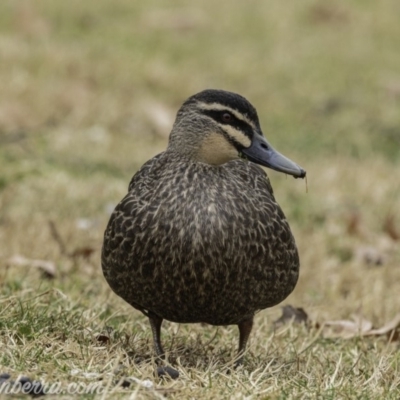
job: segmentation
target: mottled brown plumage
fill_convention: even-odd
[[[163,352],[160,340],[160,327],[163,319],[181,323],[205,322],[213,325],[239,324],[240,332],[239,352],[244,350],[252,326],[253,316],[257,311],[276,305],[287,297],[295,287],[299,272],[299,258],[295,242],[284,214],[276,201],[268,178],[263,169],[239,156],[247,158],[298,177],[305,177],[305,171],[273,150],[262,135],[255,109],[241,96],[225,91],[207,90],[189,98],[179,110],[167,150],[148,161],[131,180],[128,193],[113,212],[105,233],[102,255],[102,265],[105,278],[115,293],[149,317],[157,354],[161,356]]]

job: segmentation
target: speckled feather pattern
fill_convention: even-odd
[[[164,319],[182,323],[205,322],[214,325],[237,324],[253,315],[258,311],[278,304],[292,292],[298,279],[299,259],[295,242],[283,212],[275,200],[269,180],[264,170],[253,163],[238,159],[219,166],[206,165],[168,150],[147,162],[134,176],[129,186],[129,192],[115,209],[106,228],[102,256],[102,265],[104,276],[115,293],[147,315],[149,311]]]

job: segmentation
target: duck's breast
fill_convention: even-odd
[[[131,304],[135,303],[167,319],[180,322],[207,322],[217,324],[237,323],[242,317],[280,302],[292,291],[297,281],[299,262],[296,246],[288,224],[279,206],[275,201],[265,173],[255,178],[253,168],[239,164],[240,168],[220,169],[217,174],[189,167],[179,169],[182,173],[165,173],[157,183],[157,187],[144,203],[138,199],[134,202],[135,188],[132,189],[132,196],[121,203],[113,222],[113,235],[119,243],[113,249],[113,270],[118,272],[124,288],[112,278],[117,293]],[[263,187],[262,176],[265,182]]]

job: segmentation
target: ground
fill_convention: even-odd
[[[400,357],[398,332],[368,335],[368,330],[384,326],[399,314],[400,250],[400,25],[398,21],[400,5],[396,0],[327,2],[312,0],[299,2],[261,1],[235,2],[206,0],[200,3],[115,0],[31,1],[1,1],[0,7],[0,373],[22,374],[49,384],[59,382],[65,392],[71,382],[84,388],[99,382],[104,393],[87,394],[81,398],[151,398],[234,399],[251,398],[396,399],[400,397]],[[156,378],[150,330],[146,318],[115,296],[104,281],[100,266],[101,239],[111,210],[125,194],[130,178],[145,161],[165,148],[175,112],[185,98],[205,88],[221,88],[241,93],[257,107],[265,135],[273,146],[307,170],[308,183],[268,170],[277,198],[287,216],[298,244],[302,264],[299,284],[283,304],[305,309],[309,322],[274,325],[281,313],[280,306],[258,313],[244,366],[233,372],[229,368],[237,349],[237,328],[165,323],[162,332],[169,359],[181,374],[177,380]],[[114,385],[117,377],[137,379],[127,389]],[[325,328],[325,321],[342,321],[334,332]],[[363,320],[353,331],[347,327],[351,320]]]

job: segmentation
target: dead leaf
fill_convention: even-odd
[[[293,321],[295,323],[302,323],[306,324],[307,323],[309,319],[307,314],[303,308],[297,308],[290,305],[287,305],[282,307],[282,316],[273,323],[275,328],[276,328],[287,323],[289,323]]]
[[[6,261],[9,265],[20,266],[28,266],[36,268],[40,270],[45,278],[50,279],[54,279],[56,275],[56,268],[54,263],[50,261],[24,258],[26,257],[19,255],[15,255],[10,258]]]
[[[379,336],[387,335],[391,341],[400,340],[400,312],[389,322],[382,327],[374,329],[372,322],[358,315],[353,315],[351,320],[326,321],[323,325],[324,337],[350,339],[356,337]]]
[[[397,228],[395,224],[395,219],[393,215],[389,214],[386,218],[383,227],[383,231],[388,234],[391,238],[392,239],[396,241],[400,240],[400,233]]]
[[[347,219],[346,223],[347,227],[346,226],[348,235],[356,236],[360,234],[360,231],[361,217],[359,213],[355,211],[354,211],[347,215]]]
[[[310,13],[310,17],[312,22],[324,24],[342,24],[347,22],[349,18],[347,13],[343,10],[332,4],[326,3],[318,3],[311,8]]]
[[[373,325],[371,322],[358,315],[352,315],[352,320],[346,320],[328,321],[324,322],[323,327],[324,328],[326,327],[331,328],[327,335],[323,335],[326,337],[334,337],[351,338],[359,336],[363,336],[367,332],[368,332],[372,329]]]
[[[382,327],[377,329],[373,329],[369,331],[366,335],[367,336],[375,336],[386,335],[384,334],[390,335],[400,328],[400,314],[399,312],[392,320]],[[397,333],[396,337],[398,337],[394,340],[398,340],[400,336],[399,337],[399,333]]]
[[[70,255],[70,256],[74,258],[81,257],[86,259],[89,258],[96,249],[92,247],[86,246],[87,247],[83,247],[75,249]]]

